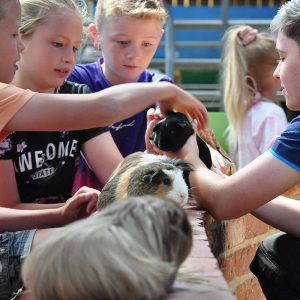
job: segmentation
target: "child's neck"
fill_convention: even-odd
[[[273,90],[271,91],[264,91],[261,93],[262,97],[266,98],[270,100],[275,101],[276,99],[276,91],[275,94]]]
[[[31,90],[35,92],[44,93],[54,93],[56,89],[48,86],[43,86],[42,84],[34,82],[31,80],[26,79],[28,78],[27,76],[23,76],[21,72],[17,72],[14,77],[12,83],[14,85],[18,87],[23,89],[27,89]]]

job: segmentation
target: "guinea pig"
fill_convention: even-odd
[[[165,156],[154,155],[141,152],[136,152],[126,157],[103,188],[100,194],[97,205],[100,210],[116,200],[122,199],[128,196],[154,195],[160,197],[168,198],[184,206],[188,202],[189,194],[188,186],[186,181],[192,168],[191,165],[181,160],[171,159]]]
[[[150,138],[158,148],[164,151],[176,152],[182,147],[190,136],[194,133],[194,129],[186,116],[179,112],[169,111],[165,119],[157,123],[153,129],[153,133]],[[211,169],[212,165],[211,153],[206,143],[197,135],[197,142],[199,150],[199,158],[203,161],[207,168]]]
[[[165,299],[171,289],[179,267],[189,253],[192,245],[192,229],[185,211],[173,201],[150,196],[128,198],[114,203],[102,211],[96,213],[89,217],[60,228],[42,244],[34,249],[25,260],[22,270],[22,277],[26,287],[32,294],[32,298],[39,300],[57,299],[62,300],[101,299],[112,300],[135,299],[151,300],[158,299]]]

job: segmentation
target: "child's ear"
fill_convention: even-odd
[[[100,49],[99,34],[96,28],[95,24],[91,23],[88,28],[88,31],[93,43],[94,47],[98,49]]]
[[[165,30],[163,29],[161,29],[161,34],[160,39],[161,39],[163,35]]]

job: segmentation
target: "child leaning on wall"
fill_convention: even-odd
[[[79,83],[84,83],[88,85],[93,93],[119,84],[131,82],[152,82],[167,81],[172,82],[172,79],[164,75],[158,75],[147,70],[148,67],[156,51],[162,36],[164,23],[167,16],[167,12],[164,6],[163,1],[159,0],[133,1],[135,0],[105,0],[98,1],[95,16],[95,24],[89,25],[89,31],[96,48],[101,49],[102,58],[93,63],[82,65],[77,65],[69,78],[69,80]],[[147,125],[146,114],[147,116],[147,108],[145,110],[131,117],[109,125],[110,132],[119,150],[124,157],[136,151],[145,151],[145,146],[144,137]],[[79,187],[86,184],[92,187],[99,187],[99,184],[82,160],[78,169],[74,191]],[[144,102],[144,97],[139,100]]]
[[[285,114],[282,108],[275,103],[276,97],[276,93],[280,88],[280,82],[277,78],[273,76],[277,63],[279,57],[275,47],[275,42],[269,34],[265,33],[258,33],[256,29],[244,25],[242,26],[234,26],[228,29],[223,37],[222,76],[224,95],[223,99],[226,113],[229,121],[229,133],[228,137],[230,148],[230,155],[236,164],[238,169],[243,167],[269,148],[272,144],[274,140],[287,126],[287,122]]]
[[[267,299],[300,299],[300,287],[299,283],[300,265],[300,200],[291,199],[280,195],[300,182],[300,116],[296,116],[284,131],[276,139],[271,148],[231,176],[224,178],[208,170],[199,158],[195,136],[191,137],[177,155],[177,158],[183,159],[192,164],[195,170],[191,173],[189,178],[193,193],[199,205],[208,210],[216,219],[228,219],[237,218],[250,212],[258,219],[284,232],[268,238],[262,242],[250,267],[252,271],[258,278]],[[279,61],[273,76],[280,80],[287,107],[292,110],[299,111],[300,105],[300,0],[292,0],[285,3],[279,10],[271,23],[270,29],[276,40],[276,45],[279,55]]]

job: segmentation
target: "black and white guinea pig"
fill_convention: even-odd
[[[194,133],[194,129],[186,116],[179,112],[175,112],[171,111],[166,114],[165,119],[157,123],[153,129],[153,133],[150,138],[159,149],[166,151],[175,152],[182,148],[185,143],[190,136]],[[207,168],[211,169],[212,165],[211,153],[206,143],[197,135],[197,142],[199,150],[199,158],[203,161]]]
[[[191,165],[181,160],[171,159],[165,156],[154,155],[141,152],[136,152],[126,157],[112,175],[112,176],[105,186],[104,186],[98,199],[97,208],[101,209],[113,202],[130,196],[154,195],[158,197],[167,198],[172,200],[184,206],[188,201],[189,195],[188,187],[186,180],[192,170]]]

